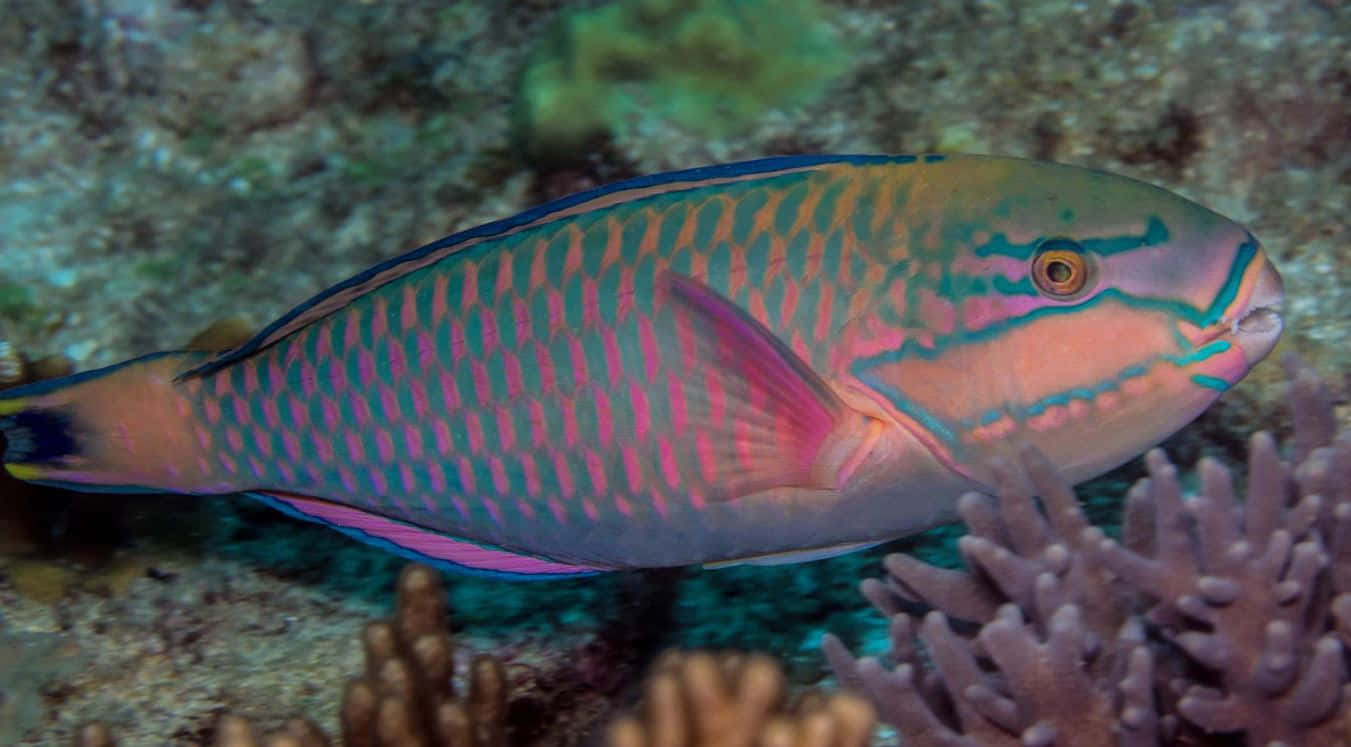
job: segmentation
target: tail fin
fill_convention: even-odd
[[[203,360],[202,353],[159,353],[105,368],[0,392],[0,438],[4,439],[0,460],[10,474],[23,480],[60,484],[84,490],[107,489],[125,491],[182,489],[181,480],[174,479],[181,471],[174,463],[190,440],[184,437],[192,415],[186,392],[173,382],[175,374]]]

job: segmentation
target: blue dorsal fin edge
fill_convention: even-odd
[[[605,568],[580,566],[534,558],[451,537],[426,529],[345,506],[309,497],[262,491],[251,491],[244,494],[292,517],[326,526],[357,540],[400,556],[458,574],[512,580],[553,580],[595,575],[609,571]]]
[[[834,164],[869,165],[916,163],[922,157],[906,154],[887,155],[871,154],[813,154],[779,156],[665,172],[624,180],[550,201],[512,216],[452,234],[375,265],[324,290],[298,305],[263,329],[247,342],[179,375],[180,379],[207,375],[257,352],[267,346],[274,333],[335,294],[362,284],[394,267],[475,239],[494,237],[590,200],[624,191],[716,179],[741,177],[784,170]],[[932,162],[937,156],[923,156],[924,162]]]

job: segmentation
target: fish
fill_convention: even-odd
[[[504,577],[554,577],[651,567],[790,562],[850,551],[950,522],[962,493],[991,489],[991,461],[1034,446],[1074,483],[1133,458],[1191,421],[1270,352],[1282,332],[1283,280],[1257,239],[1243,226],[1161,187],[1087,168],[1006,157],[932,154],[782,156],[639,177],[560,199],[426,244],[323,290],[228,352],[170,351],[0,393],[5,468],[19,479],[89,490],[245,495],[370,543],[445,568]]]

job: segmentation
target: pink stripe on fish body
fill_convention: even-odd
[[[429,478],[432,490],[437,496],[446,495],[448,488],[444,469],[440,461],[433,460],[428,463],[428,470]],[[434,511],[434,507],[429,507],[429,511]]]
[[[480,360],[474,360],[470,362],[471,374],[474,386],[474,395],[476,403],[485,404],[493,401],[492,386],[486,365]]]
[[[402,346],[397,340],[389,339],[386,353],[387,379],[393,383],[402,383],[408,371],[406,356]]]
[[[389,324],[389,302],[384,294],[377,294],[374,298],[373,309],[371,313],[371,340],[379,340],[387,337],[390,333]]]
[[[420,323],[417,305],[417,286],[410,283],[405,286],[400,311],[400,332],[404,334],[415,333]]]
[[[498,408],[494,414],[496,424],[499,446],[502,450],[510,451],[516,448],[516,437],[514,420],[511,411],[505,408]]]
[[[515,353],[504,356],[502,360],[503,372],[508,399],[515,399],[521,396],[524,391],[523,380],[523,373],[521,369],[520,360]]]
[[[417,425],[410,423],[403,424],[404,442],[404,456],[411,459],[420,461],[422,459],[424,446],[422,433],[420,429]]]
[[[403,418],[402,407],[399,401],[398,396],[394,389],[388,386],[380,385],[378,395],[383,416],[382,420],[391,423],[400,422]]]
[[[264,422],[268,428],[276,430],[281,427],[281,421],[280,416],[275,398],[268,398],[263,401],[263,408]]]
[[[539,394],[557,394],[558,384],[554,361],[551,350],[543,344],[534,343],[534,361],[539,382]]]
[[[407,384],[414,409],[414,418],[419,422],[425,421],[429,415],[429,404],[426,384],[421,380],[416,378],[409,381]]]
[[[608,384],[612,387],[619,387],[625,370],[617,336],[612,329],[602,329],[601,334],[601,339],[604,351],[605,361],[604,370],[607,376]]]
[[[455,453],[452,436],[449,429],[449,424],[443,420],[436,420],[432,423],[437,452],[443,457],[449,457]]]
[[[393,438],[387,430],[381,429],[376,432],[375,437],[378,458],[382,464],[388,465],[393,463],[395,455]]]
[[[259,388],[258,365],[248,365],[243,367],[244,379],[244,389],[242,394],[246,396],[251,396],[257,392]]]
[[[561,451],[555,451],[552,455],[554,470],[562,498],[573,498],[576,494],[576,487],[573,478],[571,462],[568,455]]]

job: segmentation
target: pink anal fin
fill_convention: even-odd
[[[574,565],[522,555],[450,537],[436,532],[353,508],[309,497],[275,492],[252,491],[247,494],[290,515],[329,526],[354,538],[410,558],[458,572],[518,578],[544,578],[595,574],[612,569]]]
[[[772,566],[793,564],[827,559],[863,550],[878,545],[881,541],[865,541],[825,547],[777,553],[705,563],[703,567],[710,570],[746,565]]]
[[[695,461],[714,491],[713,500],[728,500],[778,487],[837,489],[837,475],[821,468],[823,452],[846,413],[846,407],[817,373],[770,330],[732,302],[704,284],[669,271],[662,274],[662,284],[677,310],[677,342],[683,355],[694,360],[685,385],[685,416],[693,436]]]

